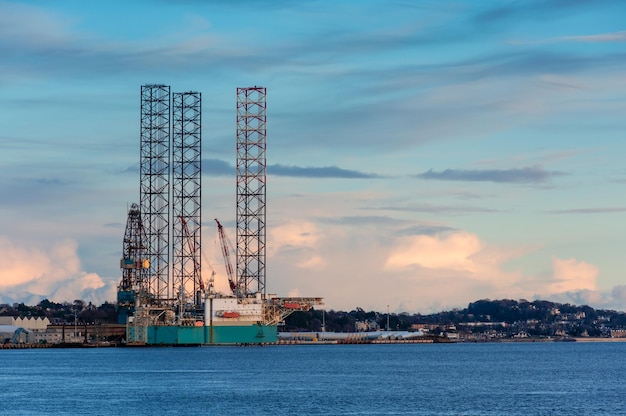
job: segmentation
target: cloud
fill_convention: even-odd
[[[548,299],[561,303],[568,303],[578,305],[588,305],[598,309],[604,309],[622,311],[626,311],[624,306],[626,303],[626,285],[617,285],[607,289],[576,289],[550,295]],[[548,297],[544,296],[544,299]]]
[[[247,53],[240,52],[243,47],[229,47],[226,41],[213,34],[207,25],[190,24],[188,17],[179,19],[180,27],[172,33],[163,35],[156,31],[150,34],[150,38],[131,41],[110,40],[92,32],[81,31],[79,26],[80,20],[55,13],[44,7],[27,6],[9,2],[0,2],[3,12],[0,16],[0,50],[6,58],[4,69],[13,75],[23,71],[23,77],[43,74],[60,77],[101,74],[103,75],[123,72],[154,71],[155,65],[171,69],[187,67],[201,68],[208,62],[217,63],[234,69]],[[33,60],[38,60],[41,64],[33,65]]]
[[[319,221],[323,223],[330,224],[346,225],[361,226],[382,225],[387,224],[391,225],[399,223],[401,221],[388,216],[346,216],[344,217],[325,217],[319,218]]]
[[[268,237],[273,243],[268,246],[268,256],[276,256],[280,253],[289,253],[292,255],[296,254],[299,259],[295,264],[300,268],[318,268],[324,264],[324,260],[311,249],[316,246],[321,237],[317,228],[312,222],[289,222],[276,227],[272,227]]]
[[[391,272],[413,271],[416,278],[414,284],[420,286],[422,291],[435,294],[438,299],[458,300],[469,297],[550,299],[557,301],[572,301],[595,305],[599,307],[606,305],[620,305],[614,301],[621,296],[626,296],[626,289],[616,287],[611,295],[596,289],[599,270],[595,265],[574,258],[562,259],[553,255],[551,262],[551,272],[543,278],[526,274],[521,271],[508,270],[506,266],[510,260],[517,259],[535,250],[531,247],[513,247],[509,248],[494,246],[481,241],[477,236],[462,230],[455,230],[428,235],[407,236],[397,239],[385,263],[386,269]],[[406,299],[406,305],[417,303]]]
[[[471,273],[476,271],[472,257],[482,249],[483,245],[476,236],[465,232],[455,232],[453,233],[443,233],[435,235],[417,235],[399,239],[396,243],[396,248],[387,259],[385,267],[389,269],[403,269],[413,267],[419,267],[431,269],[441,269],[467,271]]]
[[[379,175],[370,173],[365,173],[354,170],[344,169],[336,166],[320,167],[310,167],[290,166],[278,164],[267,165],[267,174],[271,175],[287,177],[343,179],[362,179],[383,178]],[[218,159],[202,159],[201,167],[203,175],[218,176],[226,176],[233,177],[236,173],[236,168],[228,162]],[[123,173],[139,173],[139,165],[134,165],[125,169]]]
[[[562,175],[562,172],[544,170],[540,165],[533,167],[527,167],[516,169],[490,170],[471,170],[449,169],[438,172],[431,170],[415,176],[422,179],[455,181],[478,181],[502,183],[544,183],[553,177]]]
[[[69,19],[57,14],[38,7],[6,1],[0,1],[0,7],[4,11],[0,16],[0,31],[2,38],[7,39],[19,40],[22,46],[28,46],[40,50],[63,45],[69,42],[76,40],[68,29],[73,22]]]
[[[284,125],[295,124],[311,126],[298,140],[292,142],[293,131],[277,133],[277,143],[289,140],[289,146],[299,147],[332,145],[336,148],[354,149],[355,143],[364,148],[374,148],[386,152],[400,148],[413,147],[435,138],[458,137],[471,129],[477,134],[500,129],[500,115],[507,112],[503,102],[526,103],[510,85],[494,85],[497,95],[485,91],[497,78],[508,80],[509,75],[528,75],[580,71],[614,63],[624,58],[612,55],[588,57],[539,51],[487,52],[479,56],[471,55],[445,62],[425,63],[416,58],[400,65],[394,60],[380,59],[381,65],[363,65],[363,61],[374,54],[389,53],[390,48],[404,56],[421,56],[408,53],[425,44],[465,42],[469,36],[484,36],[474,28],[458,31],[455,25],[446,24],[423,27],[406,21],[401,27],[389,25],[375,31],[346,30],[345,23],[334,22],[321,33],[318,26],[312,33],[271,42],[271,49],[261,43],[252,47],[231,33],[221,35],[217,28],[205,23],[188,29],[188,17],[174,14],[167,26],[176,25],[169,35],[151,34],[149,39],[121,42],[82,32],[72,19],[64,18],[41,8],[30,7],[54,23],[42,25],[42,30],[58,35],[58,43],[44,48],[44,54],[31,45],[23,32],[7,32],[6,42],[6,67],[20,74],[42,71],[35,76],[55,77],[108,76],[121,72],[140,75],[162,70],[166,79],[181,69],[192,77],[209,66],[218,74],[240,71],[247,78],[252,70],[256,76],[284,79],[287,89],[293,83],[298,85],[301,100],[280,116],[289,120]],[[334,178],[377,178],[376,174],[331,166],[310,168],[275,165],[267,170],[271,174],[297,177]],[[447,86],[463,95],[469,83],[485,83],[454,104],[430,102]],[[233,168],[227,166],[206,166],[206,173],[224,175],[232,173]],[[16,21],[27,20],[31,10],[15,8],[11,18]],[[415,13],[408,7],[383,10],[392,15]],[[311,11],[306,6],[294,12],[302,16]],[[334,95],[353,97],[349,100],[334,100]],[[358,91],[353,88],[355,78],[362,87]],[[316,91],[306,91],[306,85],[316,85]],[[325,120],[321,125],[311,125],[311,120]],[[433,85],[426,91],[415,94],[425,85]],[[321,93],[327,88],[333,89],[334,94]],[[46,32],[37,37],[47,40]],[[420,125],[419,132],[415,132],[414,125]],[[352,12],[350,7],[342,12]]]
[[[449,226],[441,225],[437,225],[422,224],[409,227],[400,231],[400,235],[417,235],[432,236],[448,232],[458,231],[454,228]]]
[[[511,43],[518,44],[544,44],[568,42],[581,43],[595,43],[618,42],[626,42],[626,31],[620,31],[616,32],[604,33],[589,35],[577,35],[557,37],[536,41],[516,41]]]
[[[553,276],[553,280],[545,290],[551,294],[584,290],[596,291],[596,282],[599,272],[598,268],[591,264],[571,258],[569,259],[561,259],[553,256],[552,260]]]
[[[271,264],[271,293],[286,293],[293,291],[308,296],[323,296],[328,308],[351,309],[357,306],[373,310],[383,310],[388,303],[394,311],[427,313],[463,306],[479,298],[548,299],[557,301],[574,299],[595,305],[616,304],[613,300],[626,290],[615,289],[615,296],[598,291],[596,284],[600,270],[594,265],[580,259],[551,257],[547,271],[534,274],[520,266],[528,254],[535,253],[539,246],[531,244],[510,246],[489,243],[476,234],[444,224],[408,224],[404,221],[344,221],[321,219],[314,221],[297,222],[292,221],[273,226],[268,236],[268,264]]]
[[[591,43],[602,42],[626,42],[626,31],[621,31],[617,32],[590,35],[572,36],[568,36],[560,38],[561,40],[566,41]]]
[[[0,263],[0,274],[3,278],[0,282],[0,287],[4,288],[26,283],[39,278],[44,271],[50,264],[50,257],[40,249],[32,249],[27,251],[25,248],[15,247],[5,236],[0,239],[0,255],[2,259]]]
[[[13,177],[7,176],[0,179],[0,193],[7,195],[11,195],[11,198],[3,198],[0,205],[16,206],[35,205],[45,204],[59,199],[61,195],[65,196],[69,195],[72,188],[76,189],[77,185],[75,180],[67,180],[56,178],[34,177]]]
[[[602,208],[598,207],[599,208],[584,208],[574,209],[552,210],[546,212],[553,214],[593,214],[614,213],[620,213],[626,211],[626,207],[606,207]]]
[[[310,167],[290,166],[278,164],[267,165],[267,175],[290,177],[319,178],[335,178],[353,179],[380,178],[380,176],[372,173],[364,173],[354,170],[348,170],[336,166],[322,167]],[[219,159],[203,159],[202,164],[202,172],[205,174],[220,176],[233,176],[236,172],[236,168],[227,162]]]
[[[561,303],[567,303],[577,305],[588,305],[598,309],[604,309],[621,311],[625,311],[624,304],[626,304],[626,286],[618,285],[608,290],[590,290],[586,289],[570,291],[556,294],[550,296],[550,300]]]
[[[526,79],[530,80],[548,74],[557,75],[580,74],[592,69],[596,72],[613,68],[624,60],[623,54],[618,52],[589,55],[578,52],[539,50],[514,50],[508,49],[504,51],[497,50],[474,55],[455,61],[437,63],[426,66],[422,65],[409,64],[405,67],[395,68],[400,79],[405,78],[407,82],[425,81],[436,82],[437,87],[454,86],[458,88],[469,83],[495,85],[501,80],[510,81],[511,76],[521,80]],[[518,95],[522,95],[524,91],[512,89],[511,83],[507,83],[509,95],[505,95],[503,90],[498,94],[494,91],[484,97],[473,97],[478,110],[485,109],[485,98],[491,99],[494,107],[489,110],[498,111],[498,105],[511,101],[511,91]],[[496,98],[501,98],[501,103],[495,102]],[[411,68],[413,72],[405,74]],[[437,73],[436,78],[431,74]]]
[[[201,159],[201,170],[203,175],[216,176],[228,176],[233,177],[236,172],[236,168],[228,162],[218,159],[211,158],[209,159]],[[140,167],[140,162],[124,169],[121,173],[129,173],[138,174]],[[137,143],[138,148],[140,143]]]
[[[601,4],[608,5],[620,5],[620,2],[615,0],[602,0],[592,3],[582,1],[560,0],[547,1],[539,0],[530,0],[522,2],[515,2],[497,3],[495,7],[489,8],[476,14],[474,18],[476,26],[506,24],[513,20],[517,22],[521,20],[532,19],[534,21],[538,19],[546,19],[555,15],[559,16],[566,15],[573,10],[579,10],[583,12],[585,8],[600,7]]]
[[[488,213],[501,212],[500,210],[466,205],[444,205],[422,204],[412,204],[405,206],[383,206],[375,208],[368,208],[370,209],[394,211],[417,212],[459,215],[459,214],[482,213]]]
[[[268,166],[268,174],[280,176],[317,178],[338,178],[353,179],[380,178],[380,176],[372,173],[365,173],[354,170],[349,170],[337,167],[338,166],[318,167],[303,167],[276,164]]]
[[[475,234],[443,224],[417,224],[406,226],[404,221],[376,221],[366,216],[367,221],[289,221],[273,225],[268,231],[269,282],[272,293],[325,297],[328,306],[337,309],[351,309],[358,306],[381,311],[387,303],[394,305],[393,310],[426,313],[461,306],[480,298],[512,298],[573,299],[594,304],[610,304],[621,296],[626,298],[626,289],[616,287],[612,295],[597,291],[596,282],[599,272],[594,265],[576,259],[552,257],[552,273],[541,279],[526,275],[520,270],[509,270],[507,265],[510,260],[517,259],[534,250],[530,247],[506,247],[489,244]],[[34,303],[45,297],[58,302],[80,299],[97,303],[114,300],[119,277],[106,278],[83,270],[77,254],[78,245],[68,239],[43,247],[18,245],[3,237],[0,241],[0,275],[4,276],[0,284],[0,302],[27,301]],[[218,290],[227,291],[223,265],[217,267],[219,276],[216,282]],[[217,260],[213,264],[220,265],[219,248],[210,257]],[[204,278],[208,278],[210,272],[207,268]]]
[[[77,254],[78,246],[73,240],[62,240],[45,247],[19,245],[4,237],[0,237],[0,274],[3,278],[0,282],[0,301],[6,302],[31,300],[34,304],[44,298],[59,302],[81,299],[99,304],[116,298],[116,289],[118,278],[104,278],[95,273],[89,273],[81,270],[81,263]]]
[[[236,168],[225,161],[218,159],[203,159],[201,165],[202,173],[214,176],[229,176],[233,177],[236,172]]]
[[[511,293],[511,282],[520,281],[520,273],[504,271],[503,266],[506,262],[527,252],[528,248],[499,248],[491,246],[480,240],[477,235],[443,225],[429,226],[417,224],[407,227],[401,222],[371,222],[366,226],[358,222],[323,221],[304,225],[292,223],[272,228],[280,232],[269,233],[268,252],[273,269],[271,285],[280,287],[279,293],[296,289],[303,294],[325,297],[327,306],[337,309],[350,309],[358,306],[379,310],[389,303],[408,312],[434,311],[443,306],[457,307],[488,294],[504,296]],[[527,293],[513,287],[514,292]],[[424,234],[417,234],[421,226]]]

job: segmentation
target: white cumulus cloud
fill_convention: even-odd
[[[561,259],[553,256],[552,260],[553,276],[553,280],[546,289],[548,293],[560,293],[581,290],[588,290],[592,291],[597,290],[596,283],[599,272],[598,268],[591,264],[571,258],[567,259]]]
[[[95,273],[90,273],[82,270],[81,263],[77,252],[78,246],[76,242],[71,240],[62,240],[45,247],[14,243],[5,237],[0,237],[0,287],[2,291],[1,300],[6,302],[15,301],[33,300],[45,298],[58,302],[69,301],[77,299],[99,303],[106,301],[113,301],[116,297],[116,287],[119,277],[104,278]]]
[[[386,266],[391,269],[398,269],[416,266],[432,269],[445,269],[474,272],[476,268],[475,261],[471,258],[482,249],[483,245],[477,236],[464,232],[456,232],[433,235],[422,235],[402,237],[397,241],[394,249],[387,259]]]

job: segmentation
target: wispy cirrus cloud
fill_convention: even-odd
[[[563,43],[567,42],[580,43],[596,43],[619,42],[626,42],[626,31],[618,31],[616,32],[612,32],[595,34],[563,36],[544,39],[543,40],[531,41],[516,40],[511,42],[513,44],[523,45],[544,44]]]
[[[203,159],[201,165],[203,175],[204,174],[212,175],[217,176],[234,176],[236,171],[235,167],[225,161],[218,159]]]
[[[11,198],[2,198],[0,201],[0,206],[19,206],[45,204],[59,199],[60,196],[67,196],[80,185],[76,182],[68,179],[37,177],[8,177],[0,180],[0,193],[4,195],[11,195]]]
[[[496,3],[495,7],[488,8],[481,12],[475,15],[474,19],[477,25],[505,24],[513,20],[546,18],[555,15],[561,15],[576,10],[580,12],[586,8],[589,9],[596,8],[600,6],[608,6],[612,5],[618,7],[623,6],[623,2],[616,0],[599,0],[595,2],[564,0],[542,1],[544,0],[531,0],[522,2],[514,2]]]
[[[549,171],[540,166],[528,167],[510,169],[476,169],[472,170],[458,169],[446,169],[442,171],[435,171],[431,169],[423,173],[415,175],[416,178],[431,180],[461,181],[482,182],[511,183],[544,183],[556,176],[564,175],[564,172],[554,171]]]
[[[419,224],[419,225],[412,226],[399,231],[398,234],[411,236],[418,235],[423,235],[432,236],[444,233],[455,232],[457,231],[457,229],[449,226],[441,225]]]
[[[626,42],[626,31],[617,31],[619,32],[606,33],[591,35],[569,36],[558,38],[563,41],[576,42]]]
[[[268,166],[268,173],[279,176],[301,177],[324,178],[366,179],[381,178],[381,176],[373,173],[366,173],[354,170],[343,169],[336,166],[316,167],[306,167],[292,166],[277,164]]]
[[[326,217],[318,219],[322,223],[330,224],[349,225],[355,225],[378,224],[392,224],[397,222],[397,220],[393,218],[386,216],[346,216],[342,217]]]
[[[373,208],[367,208],[370,209],[406,212],[416,212],[429,213],[446,214],[457,215],[475,213],[488,213],[501,212],[498,210],[489,208],[485,208],[468,205],[447,205],[425,204],[411,204],[406,206],[385,206]]]
[[[356,179],[363,179],[382,178],[382,176],[372,173],[366,173],[355,170],[344,169],[336,166],[316,167],[305,167],[289,165],[273,164],[267,166],[267,174],[272,175],[290,177],[315,178]],[[219,159],[203,159],[202,164],[202,168],[203,174],[222,176],[230,176],[234,175],[236,170],[234,166],[227,162]]]
[[[205,174],[215,176],[234,176],[236,171],[235,167],[227,162],[220,159],[202,159],[201,166],[202,174]],[[138,174],[140,170],[140,164],[138,163],[130,166],[120,172],[121,173],[127,173]]]
[[[547,212],[551,214],[596,214],[613,213],[617,213],[626,212],[626,207],[597,207],[595,208],[584,208],[574,209],[552,210]]]

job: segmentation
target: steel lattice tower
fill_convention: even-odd
[[[157,304],[166,303],[172,298],[169,282],[169,232],[170,182],[170,87],[163,85],[145,85],[141,87],[140,154],[140,200],[146,238],[147,256],[150,262],[148,289]]]
[[[203,285],[201,278],[201,121],[201,95],[198,91],[197,92],[173,93],[172,98],[172,222],[173,226],[172,265],[173,289],[177,295],[184,297],[184,303],[192,303],[200,308],[202,300],[199,295]]]
[[[117,302],[118,316],[118,323],[127,324],[128,317],[134,315],[136,308],[144,302],[146,298],[147,284],[147,270],[149,267],[149,262],[145,256],[145,248],[144,244],[145,238],[140,209],[138,204],[133,203],[129,209],[123,242],[123,253],[120,261],[120,265],[122,272],[122,280],[118,286]]]
[[[237,214],[237,274],[240,286],[247,296],[257,293],[265,295],[266,291],[266,87],[252,87],[250,88],[237,88],[237,195],[236,206]]]
[[[120,266],[122,270],[122,280],[120,284],[119,290],[129,292],[137,292],[141,293],[147,290],[147,277],[145,271],[148,265],[144,254],[145,250],[144,242],[145,238],[139,205],[134,202],[129,208],[123,243],[123,255]]]

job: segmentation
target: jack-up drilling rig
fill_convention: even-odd
[[[322,298],[283,298],[266,292],[265,219],[266,180],[266,91],[264,87],[237,88],[237,169],[236,248],[232,247],[220,222],[216,219],[231,293],[216,293],[213,286],[214,270],[207,286],[201,278],[200,211],[201,170],[200,137],[201,125],[200,92],[174,93],[170,102],[170,86],[146,85],[141,88],[141,125],[140,206],[134,203],[129,213],[122,265],[122,279],[118,292],[119,320],[127,323],[127,342],[139,344],[175,345],[186,344],[253,344],[277,342],[277,325],[296,310],[307,310],[322,303]],[[234,250],[236,258],[236,269],[229,260]],[[170,232],[175,236],[170,246]]]

